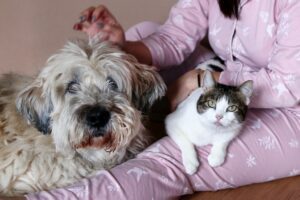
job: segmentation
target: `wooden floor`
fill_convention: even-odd
[[[188,196],[184,197],[183,200],[300,200],[300,176],[295,176],[297,177],[292,177],[261,184],[255,184],[234,189],[231,189],[214,192],[201,192]]]

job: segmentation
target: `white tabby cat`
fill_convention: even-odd
[[[181,151],[183,164],[188,174],[193,174],[197,171],[199,164],[197,153],[194,145],[199,146],[212,145],[211,151],[208,157],[208,162],[210,166],[215,167],[222,165],[225,159],[228,145],[239,133],[243,124],[252,92],[253,88],[253,81],[247,81],[237,87],[224,85],[216,82],[210,71],[205,71],[201,83],[201,87],[192,92],[189,97],[180,104],[174,112],[168,115],[165,121],[167,134],[172,138],[179,147]]]

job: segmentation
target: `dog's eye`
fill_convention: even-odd
[[[108,87],[113,90],[119,89],[118,88],[118,86],[116,82],[113,78],[109,77],[107,79]]]
[[[74,94],[78,91],[79,87],[79,83],[75,81],[72,81],[68,83],[66,91],[67,92],[71,94]]]

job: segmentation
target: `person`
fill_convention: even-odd
[[[99,171],[97,175],[68,187],[26,195],[27,199],[137,199],[175,199],[182,195],[190,194],[196,191],[211,191],[228,188],[233,188],[249,184],[268,181],[285,177],[298,175],[300,171],[300,133],[300,109],[299,105],[300,91],[299,87],[300,81],[300,41],[299,37],[300,31],[298,20],[300,16],[300,1],[292,0],[275,0],[269,1],[247,0],[180,0],[172,7],[168,20],[161,26],[157,26],[150,23],[143,24],[130,31],[141,39],[134,41],[127,40],[122,27],[105,6],[91,7],[83,12],[79,23],[75,24],[74,29],[82,31],[93,37],[98,37],[102,40],[109,40],[120,46],[125,51],[134,55],[141,62],[156,66],[158,70],[165,70],[197,61],[210,54],[205,51],[201,54],[192,55],[195,49],[206,49],[198,45],[208,34],[209,43],[215,54],[225,61],[226,68],[222,73],[215,72],[214,76],[220,82],[225,84],[236,85],[246,80],[254,80],[254,94],[250,104],[246,121],[241,134],[229,146],[227,159],[222,166],[214,168],[210,167],[207,162],[207,155],[211,147],[197,148],[200,158],[200,166],[197,172],[192,175],[186,174],[181,161],[180,151],[176,145],[169,137],[165,137],[153,144],[136,157],[110,170]],[[173,110],[193,90],[198,87],[197,76],[201,71],[189,68],[187,72],[169,86],[168,97]]]

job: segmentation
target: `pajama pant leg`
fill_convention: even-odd
[[[196,48],[192,54],[181,64],[177,66],[171,66],[166,69],[163,69],[159,71],[159,72],[166,83],[167,85],[171,83],[175,80],[181,75],[190,70],[196,67],[198,64],[203,62],[211,58],[215,57],[215,54],[207,48],[200,44],[198,44]],[[130,28],[126,31],[126,39],[130,41],[134,41],[141,40],[147,37],[159,29],[160,25],[158,23],[146,21],[147,22],[142,22]],[[156,67],[161,68],[160,66],[156,66]]]
[[[47,192],[43,192],[27,196],[28,199],[106,199],[119,200],[123,199],[136,200],[159,200],[176,199],[180,196],[186,194],[190,194],[196,191],[211,191],[241,186],[253,183],[264,182],[285,177],[298,175],[300,172],[300,119],[292,111],[277,109],[250,109],[242,132],[230,145],[225,163],[219,167],[213,168],[208,165],[207,158],[210,151],[210,146],[202,147],[198,148],[198,152],[201,162],[200,166],[196,174],[190,176],[186,174],[182,164],[180,151],[175,143],[168,137],[163,138],[152,145],[140,154],[134,159],[128,161],[108,171],[100,171],[96,176],[86,179],[71,187],[58,189]]]

